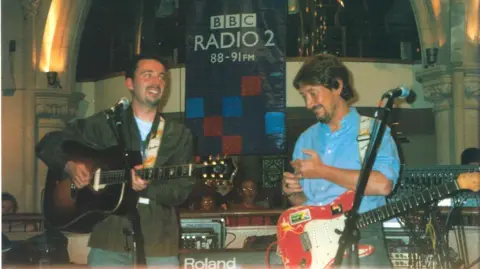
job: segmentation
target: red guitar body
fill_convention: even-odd
[[[339,245],[339,240],[340,234],[336,233],[335,230],[343,231],[345,219],[344,213],[352,208],[355,193],[351,191],[347,191],[328,205],[324,206],[301,206],[293,207],[285,211],[280,217],[277,224],[278,251],[282,258],[285,268],[297,269],[302,268],[316,269],[331,268]],[[369,255],[374,251],[373,247],[366,245],[358,245],[360,257]]]

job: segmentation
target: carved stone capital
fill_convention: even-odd
[[[446,65],[439,65],[437,66],[431,67],[424,69],[416,71],[415,75],[418,82],[425,84],[434,84],[439,82],[443,80],[445,80],[445,78],[450,79],[450,73]]]
[[[472,65],[464,65],[463,70],[465,75],[464,84],[465,97],[469,99],[475,99],[480,100],[480,64],[476,64]]]
[[[35,102],[36,118],[53,118],[60,119],[66,122],[75,117],[78,109],[78,104],[85,96],[81,93],[76,94],[62,92],[58,92],[54,90],[37,90],[35,98]]]
[[[439,104],[442,103],[447,100],[452,98],[452,87],[451,83],[445,83],[441,83],[428,85],[424,85],[424,95],[426,100],[435,104]]]
[[[38,10],[39,5],[41,0],[21,0],[22,9],[23,11],[24,19],[27,19],[28,17],[32,17],[36,15]]]
[[[465,90],[464,88],[465,93],[465,97],[471,99],[475,99],[480,100],[480,80],[476,81],[470,81],[465,83]]]
[[[479,77],[480,75],[480,64],[464,64],[460,66],[457,66],[453,69],[458,70],[462,70],[465,74],[466,77]]]

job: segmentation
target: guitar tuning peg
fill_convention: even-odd
[[[210,160],[212,160],[212,157],[213,156],[209,155],[208,160],[212,161]]]
[[[207,174],[203,174],[203,176],[202,174],[203,178],[207,178]]]

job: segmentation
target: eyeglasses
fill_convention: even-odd
[[[243,191],[249,190],[252,191],[255,189],[251,187],[247,188],[242,188]]]

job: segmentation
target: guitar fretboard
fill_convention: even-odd
[[[359,219],[356,227],[361,228],[376,222],[387,220],[399,214],[403,213],[421,206],[444,198],[459,190],[459,187],[456,181],[452,181],[438,186],[431,189],[420,192],[401,200],[393,201],[379,208],[360,214]]]
[[[191,176],[193,165],[189,164],[188,165],[168,166],[163,167],[159,168],[151,168],[139,170],[136,171],[136,174],[143,179],[148,181],[157,180],[164,180],[178,178],[187,177]],[[101,171],[100,178],[100,184],[121,184],[126,183],[130,176],[130,171],[118,170],[112,170],[110,171]]]

